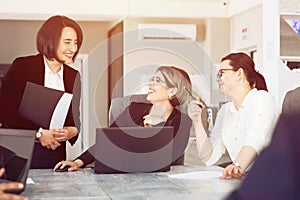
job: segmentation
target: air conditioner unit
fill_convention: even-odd
[[[299,71],[300,67],[300,57],[298,56],[282,56],[280,57],[283,63],[292,70],[296,70]]]
[[[138,39],[141,40],[191,40],[195,41],[196,37],[196,25],[194,24],[158,24],[144,23],[138,25]]]

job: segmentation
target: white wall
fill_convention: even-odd
[[[96,0],[83,1],[81,0],[50,0],[52,1],[44,0],[28,0],[25,2],[22,0],[12,0],[8,1],[4,0],[0,0],[0,19],[37,20],[45,20],[50,16],[54,14],[63,14],[79,20],[97,21],[101,20],[106,21],[110,21],[114,19],[118,19],[122,18],[128,14],[128,0],[100,0],[102,1]]]
[[[129,10],[128,11],[128,17],[163,17],[168,18],[172,17],[179,18],[194,18],[215,17],[227,17],[227,6],[224,6],[221,0],[171,0],[173,1],[167,0],[129,0],[128,3]]]
[[[86,141],[84,149],[85,149],[89,146],[93,145],[95,142],[96,128],[103,127],[107,127],[108,115],[108,100],[107,96],[108,92],[107,85],[108,81],[107,76],[108,78],[107,72],[108,64],[107,57],[108,59],[107,47],[108,49],[107,39],[105,41],[99,44],[94,50],[89,53],[88,64],[87,80],[88,82],[86,90],[88,90],[86,93],[88,99],[86,103],[88,106],[86,112],[88,112],[88,130],[87,134],[89,135],[88,142]]]
[[[254,49],[258,50],[257,51],[258,57],[256,65],[258,71],[263,71],[262,64],[262,30],[263,26],[262,19],[262,4],[248,10],[244,12],[231,17],[231,49],[234,51],[246,51]],[[246,33],[241,32],[243,29],[247,29]]]
[[[279,69],[278,73],[280,74],[278,87],[279,99],[280,104],[282,103],[284,96],[286,92],[300,86],[300,74],[294,71],[292,71],[286,66],[281,62],[279,60]],[[300,10],[300,1],[298,0],[280,0],[280,2],[279,9],[280,13],[291,14],[296,13],[294,14],[299,14]]]
[[[281,109],[283,99],[286,92],[300,85],[300,74],[293,72],[286,67],[280,60],[279,54],[280,46],[279,33],[280,35],[279,26],[279,13],[292,13],[300,10],[300,0],[264,0],[262,5],[258,4],[258,5],[241,13],[235,15],[231,17],[231,49],[234,51],[238,50],[247,51],[253,49],[257,49],[257,59],[256,68],[265,76],[269,90],[276,99],[277,100],[278,108]],[[243,28],[247,28],[247,33],[245,34],[241,33]]]
[[[221,58],[228,54],[230,51],[230,44],[231,40],[230,35],[230,20],[227,18],[208,18],[205,25],[206,29],[206,35],[203,47],[215,65],[210,70],[209,78],[210,80],[209,84],[211,93],[210,98],[210,106],[219,106],[219,102],[223,102],[227,101],[225,96],[221,93],[218,87],[217,82],[216,76]]]
[[[194,24],[198,26],[197,31],[197,39],[200,43],[204,41],[205,28],[203,20],[179,19],[176,20],[168,18],[164,19],[153,19],[149,18],[145,19],[135,18],[128,18],[124,20],[124,96],[134,93],[139,93],[146,90],[140,90],[140,86],[148,84],[148,80],[144,80],[145,76],[154,74],[156,68],[160,65],[172,65],[183,68],[190,73],[196,73],[197,71],[187,58],[180,52],[183,47],[187,45],[187,42],[183,41],[138,41],[138,23],[175,23]],[[189,44],[198,42],[188,42]]]
[[[279,66],[280,60],[280,29],[279,6],[279,0],[264,0],[263,5],[263,50],[262,54],[263,56],[264,74],[268,87],[269,92],[274,96],[277,101],[278,107],[281,108],[280,100],[281,96],[279,92],[279,88],[281,83],[279,81],[280,73],[279,75],[280,64]]]
[[[263,0],[233,0],[229,0],[228,13],[228,17],[229,17],[242,13],[246,12],[247,10],[262,4]]]
[[[11,63],[16,57],[21,56],[37,53],[36,44],[36,35],[39,29],[43,22],[39,20],[0,20],[0,46],[1,44],[0,53],[0,63]],[[94,49],[97,45],[107,38],[108,22],[92,21],[80,21],[78,22],[82,29],[84,37],[82,46],[79,53],[88,53]],[[77,20],[76,18],[73,20]]]
[[[283,99],[286,92],[296,87],[300,86],[300,74],[293,71],[289,70],[289,68],[282,63],[280,59],[280,30],[279,13],[294,13],[300,11],[300,2],[297,0],[264,0],[265,9],[263,9],[265,18],[264,20],[265,24],[263,34],[264,32],[264,49],[263,53],[264,59],[264,64],[266,65],[266,69],[267,79],[272,83],[270,89],[274,95],[278,102],[279,109],[281,109]]]
[[[214,70],[215,66],[213,62],[221,60],[219,59],[229,51],[230,38],[229,37],[229,20],[223,18],[197,19],[185,19],[181,18],[175,19],[166,18],[162,19],[150,18],[126,18],[124,21],[124,96],[134,93],[141,93],[146,91],[149,76],[154,73],[157,67],[161,65],[173,65],[181,68],[192,74],[200,74],[204,77],[204,81],[211,91],[209,100],[208,105],[214,104],[218,104],[219,101],[223,101],[223,96],[217,94],[212,86],[212,83],[215,79],[216,70]],[[195,24],[197,27],[197,37],[196,41],[165,41],[161,40],[151,41],[138,41],[138,23],[162,23]]]
[[[280,6],[279,4],[280,12],[283,13],[293,13],[298,12],[299,14],[300,8],[300,1],[298,0],[280,0]]]

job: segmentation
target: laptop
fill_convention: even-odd
[[[10,129],[0,129],[0,167],[5,167],[5,173],[0,179],[0,184],[2,183],[15,182],[19,182],[23,183],[24,187],[23,189],[10,190],[6,190],[5,192],[19,194],[25,190],[26,182],[31,162],[34,144],[35,138],[35,132],[37,131],[32,130]]]
[[[121,127],[97,128],[96,131],[95,159],[95,173],[99,174],[106,173],[134,173],[157,172],[169,171],[172,160],[174,128],[170,126],[165,126],[161,127]]]

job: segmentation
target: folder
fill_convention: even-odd
[[[19,114],[29,120],[35,123],[41,127],[46,129],[59,128],[63,128],[73,95],[74,94],[67,93],[63,91],[47,88],[41,85],[30,82],[27,82],[22,98],[19,109]]]

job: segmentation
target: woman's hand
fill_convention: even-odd
[[[67,141],[68,140],[72,138],[78,134],[78,131],[76,127],[65,127],[61,129],[52,129],[53,135],[55,139],[59,142]]]
[[[42,134],[42,135],[39,139],[41,143],[42,146],[47,148],[50,149],[54,150],[61,145],[57,139],[55,139],[55,138],[52,131],[50,130],[43,129]]]
[[[83,164],[83,162],[79,159],[78,159],[74,161],[62,161],[56,164],[54,168],[54,171],[58,169],[62,169],[67,166],[70,166],[68,170],[69,172],[73,171],[77,171]]]
[[[164,122],[164,119],[158,116],[152,115],[147,115],[143,117],[144,121],[144,126],[147,127],[151,127],[152,125],[156,125],[162,122]]]
[[[13,182],[11,183],[1,183],[0,186],[0,199],[3,200],[27,200],[27,198],[16,194],[5,193],[5,190],[8,190],[21,189],[23,188],[23,184],[21,183]]]
[[[201,102],[198,100],[193,100],[193,102],[192,100],[188,106],[188,114],[192,121],[195,122],[201,121],[202,108],[198,105],[201,105]]]
[[[245,176],[245,173],[243,169],[239,166],[232,164],[229,165],[224,169],[223,174],[220,178],[222,179],[226,179],[227,177],[236,178],[241,178]]]
[[[5,172],[5,168],[3,166],[0,170],[0,177],[2,177],[3,176]]]
[[[9,199],[18,200],[27,200],[27,198],[19,195],[7,193],[5,193],[5,190],[12,190],[17,189],[21,189],[25,186],[22,183],[14,182],[10,183],[0,183],[0,199],[3,200],[11,200]],[[4,174],[5,170],[6,169],[2,168],[0,170],[0,177]]]

